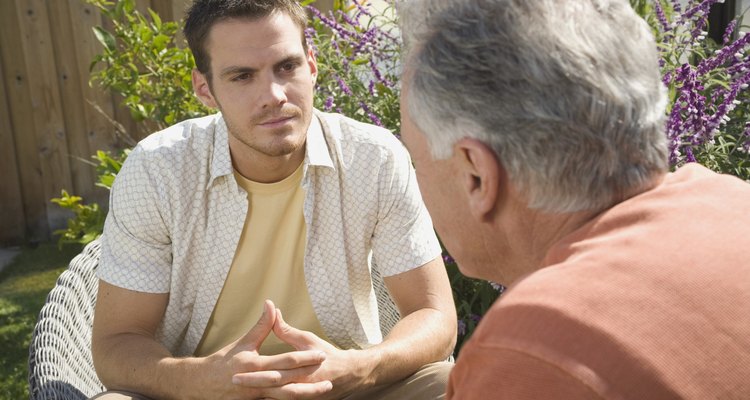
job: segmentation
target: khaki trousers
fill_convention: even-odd
[[[452,362],[438,362],[425,365],[414,374],[402,380],[390,384],[380,385],[348,396],[341,400],[440,400],[444,399],[449,374],[453,366]],[[133,393],[108,391],[91,398],[99,400],[152,400],[146,397]]]

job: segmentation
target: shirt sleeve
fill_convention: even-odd
[[[169,204],[159,195],[164,189],[164,182],[151,174],[148,162],[148,154],[137,146],[130,154],[117,176],[110,192],[110,207],[105,223],[102,239],[102,250],[98,272],[99,278],[113,285],[131,290],[152,293],[168,293],[170,288],[172,258],[170,237],[166,222],[166,211],[162,208],[162,204]]]
[[[603,398],[585,383],[558,366],[529,354],[510,349],[481,346],[465,347],[459,355],[459,359],[450,376],[447,392],[447,400],[483,400],[491,398],[498,400],[532,400],[545,399],[568,400],[599,400]]]
[[[402,273],[421,266],[441,255],[441,249],[433,228],[431,219],[423,203],[409,155],[399,142],[390,148],[392,151],[379,177],[379,196],[382,200],[379,205],[379,217],[373,236],[373,260],[385,277]]]

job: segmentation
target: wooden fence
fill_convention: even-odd
[[[59,197],[62,189],[83,196],[86,201],[96,201],[105,206],[107,199],[107,190],[95,187],[95,170],[88,162],[96,150],[114,150],[125,146],[116,136],[112,118],[127,127],[134,125],[127,112],[118,106],[119,100],[89,83],[89,63],[101,49],[91,30],[104,22],[97,9],[81,0],[1,0],[0,8],[0,243],[7,244],[51,239],[51,232],[64,226],[70,215],[49,200],[54,197]],[[138,8],[143,11],[150,7],[167,20],[181,17],[186,0],[138,0]]]
[[[101,48],[91,31],[94,26],[107,26],[96,8],[81,0],[0,0],[0,245],[49,240],[54,230],[62,228],[71,215],[49,201],[64,189],[106,207],[108,191],[95,187],[95,169],[87,162],[97,150],[116,150],[126,146],[115,134],[113,119],[135,133],[134,125],[127,111],[120,107],[118,98],[89,84],[89,64]],[[151,7],[164,20],[180,19],[189,0],[137,0],[138,8],[142,13]],[[333,0],[324,0],[317,4],[327,9]]]

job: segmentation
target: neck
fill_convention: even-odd
[[[504,268],[496,270],[504,275],[495,277],[497,282],[509,285],[523,277],[543,268],[542,262],[551,248],[564,237],[578,229],[601,213],[603,211],[585,211],[572,213],[554,214],[525,208],[506,215],[495,221],[495,229],[501,229],[502,234],[499,239],[506,243],[498,249],[503,249],[503,254],[496,254],[497,259],[503,259]]]
[[[250,152],[246,148],[236,151],[233,146],[230,138],[230,152],[233,166],[241,175],[249,180],[260,183],[273,183],[281,181],[291,175],[299,166],[303,162],[305,155],[305,144],[291,153],[277,156],[271,156],[259,153],[254,151]]]
[[[526,206],[527,202],[512,189],[513,194],[505,198],[505,204],[494,216],[490,229],[501,233],[498,237],[489,240],[502,240],[505,246],[495,247],[506,253],[494,255],[507,261],[505,270],[509,271],[499,282],[509,284],[521,277],[527,275],[544,267],[543,262],[550,249],[564,237],[577,230],[609,208],[565,213],[552,213],[530,209]],[[618,203],[644,192],[651,190],[663,180],[666,174],[662,173],[656,175],[645,184],[624,194]]]

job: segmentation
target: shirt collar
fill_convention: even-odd
[[[307,133],[306,146],[306,158],[305,162],[312,166],[318,166],[334,168],[334,165],[325,138],[319,116],[317,110],[314,110],[313,116]]]
[[[221,113],[217,113],[215,117],[214,134],[214,139],[211,164],[210,167],[210,177],[207,188],[211,186],[214,180],[220,177],[233,174],[233,169],[229,150],[228,135],[228,129]]]
[[[210,187],[215,179],[224,176],[233,174],[233,170],[229,148],[228,135],[229,135],[226,123],[220,112],[216,116],[214,132],[214,144],[210,170],[210,178],[207,186]],[[308,166],[316,166],[335,168],[327,145],[317,110],[313,110],[313,114],[306,138],[306,154],[304,170],[306,171]]]

